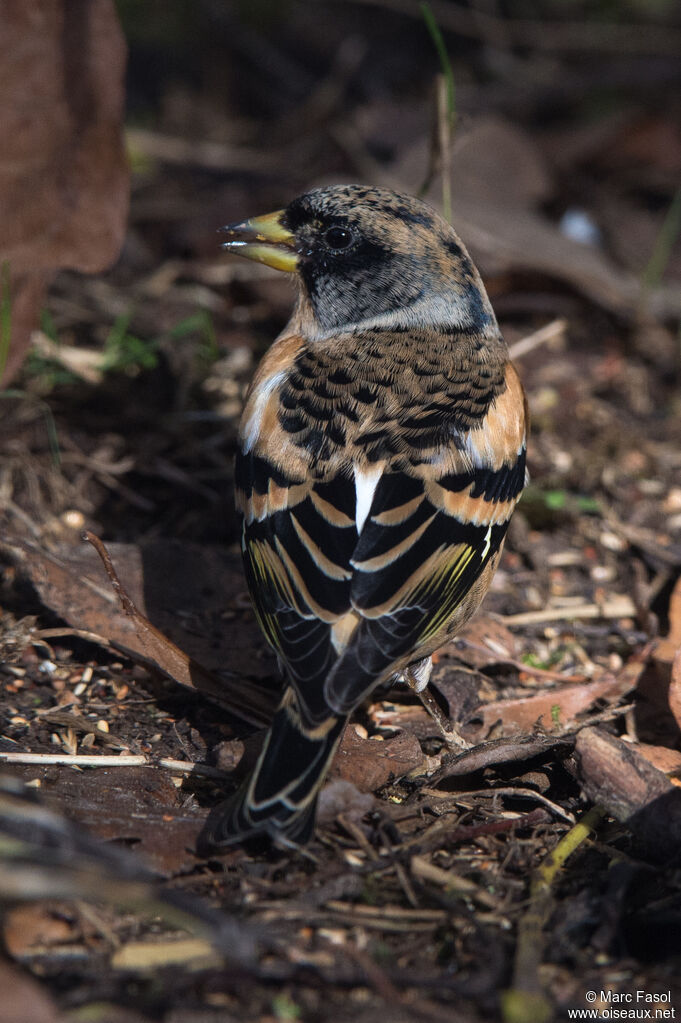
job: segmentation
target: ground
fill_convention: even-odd
[[[457,114],[451,158],[453,222],[479,265],[530,400],[530,485],[514,517],[500,569],[480,615],[438,658],[431,687],[438,704],[473,746],[464,755],[451,752],[414,694],[398,686],[374,693],[350,724],[323,799],[317,838],[304,854],[235,850],[213,860],[197,856],[194,844],[207,814],[252,761],[281,685],[276,666],[257,628],[241,573],[232,502],[232,457],[245,388],[259,358],[288,317],[293,292],[284,276],[218,253],[220,225],[275,208],[320,180],[362,179],[416,192],[427,172],[435,62],[420,22],[394,13],[326,8],[328,35],[296,5],[280,37],[238,20],[226,86],[209,46],[210,82],[163,79],[154,129],[137,124],[129,139],[135,170],[128,232],[120,260],[105,274],[58,273],[31,352],[0,404],[0,758],[0,901],[3,905],[3,988],[18,1000],[0,1006],[0,1020],[196,1023],[284,1020],[517,1020],[568,1019],[568,1010],[622,1006],[681,1011],[680,876],[681,663],[671,667],[681,640],[681,366],[677,189],[681,159],[677,70],[642,45],[636,59],[508,50],[514,73],[487,53],[490,41],[447,40],[456,55]],[[131,45],[130,122],[150,103],[133,16],[121,4]],[[132,609],[124,607],[85,529],[103,540]],[[551,63],[559,72],[553,94],[523,87]],[[265,89],[254,51],[289,84]],[[215,144],[210,153],[183,143],[197,133]],[[427,198],[442,201],[437,175]],[[399,75],[393,54],[409,54]]]

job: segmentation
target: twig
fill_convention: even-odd
[[[541,863],[534,874],[530,888],[530,904],[519,924],[513,980],[513,987],[502,994],[502,1009],[505,1023],[526,1023],[530,1019],[538,1023],[543,1023],[553,1017],[551,1005],[544,992],[538,975],[543,955],[543,930],[553,907],[552,885],[566,861],[587,839],[606,813],[597,805],[587,812],[561,840],[556,847]]]
[[[509,354],[512,359],[521,358],[541,345],[564,337],[567,326],[567,320],[558,317],[544,326],[509,346]]]
[[[115,767],[146,766],[166,769],[179,774],[193,774],[222,779],[229,777],[227,773],[211,766],[165,758],[153,759],[142,754],[127,754],[115,756],[91,754],[46,754],[0,751],[0,762],[40,766],[59,765],[74,767],[110,768]]]
[[[43,766],[52,765],[63,765],[75,767],[96,767],[139,766],[152,763],[143,755],[122,755],[118,756],[73,754],[44,754],[0,751],[0,763],[4,762],[16,764],[37,765]]]
[[[458,793],[435,789],[425,788],[419,790],[421,795],[439,799],[447,799],[455,801],[472,797],[490,797],[496,795],[512,797],[528,798],[540,803],[549,809],[557,816],[563,819],[572,825],[575,821],[574,815],[564,810],[558,805],[535,790],[519,787],[506,787],[494,788],[490,787],[486,789],[467,791]]]
[[[175,137],[140,128],[127,128],[126,137],[129,148],[151,158],[161,160],[173,164],[196,166],[210,170],[237,170],[252,171],[255,166],[264,169],[264,159],[268,170],[272,170],[284,163],[284,153],[273,154],[227,144],[196,139]]]
[[[411,857],[410,864],[410,869],[413,875],[421,880],[430,881],[457,895],[470,898],[489,909],[494,910],[498,908],[498,898],[474,882],[458,875],[451,870],[446,870],[431,863],[426,857],[416,854]]]
[[[626,595],[616,595],[600,604],[586,604],[557,608],[546,608],[541,610],[525,612],[507,616],[498,616],[505,626],[514,626],[537,624],[553,621],[595,619],[611,619],[636,617],[636,608],[634,602]]]

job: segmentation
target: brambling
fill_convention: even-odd
[[[245,570],[257,619],[286,674],[287,685],[254,771],[234,796],[213,811],[204,833],[204,846],[212,849],[263,834],[280,846],[305,844],[313,833],[317,796],[350,714],[378,684],[399,675],[418,689],[427,685],[433,653],[470,619],[491,583],[512,511],[525,484],[526,401],[480,277],[458,235],[437,213],[419,200],[384,189],[351,185],[318,188],[294,200],[285,209],[229,227],[225,249],[297,276],[298,296],[291,320],[261,361],[249,391],[241,421],[235,474]]]

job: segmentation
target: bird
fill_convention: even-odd
[[[423,201],[385,188],[360,185],[331,185],[310,190],[278,211],[228,226],[225,250],[294,275],[297,297],[291,319],[263,357],[247,393],[239,429],[234,481],[244,568],[256,617],[285,674],[284,692],[254,768],[236,793],[212,810],[202,836],[203,848],[218,850],[255,839],[280,849],[305,847],[314,833],[317,797],[350,715],[379,684],[399,677],[421,691],[428,683],[434,652],[456,635],[482,602],[499,560],[510,517],[526,482],[527,404],[480,275],[451,224]]]

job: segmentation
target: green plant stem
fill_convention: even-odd
[[[659,284],[668,265],[673,248],[681,232],[681,185],[676,191],[659,232],[651,257],[644,271],[642,281],[645,289],[651,289]]]

